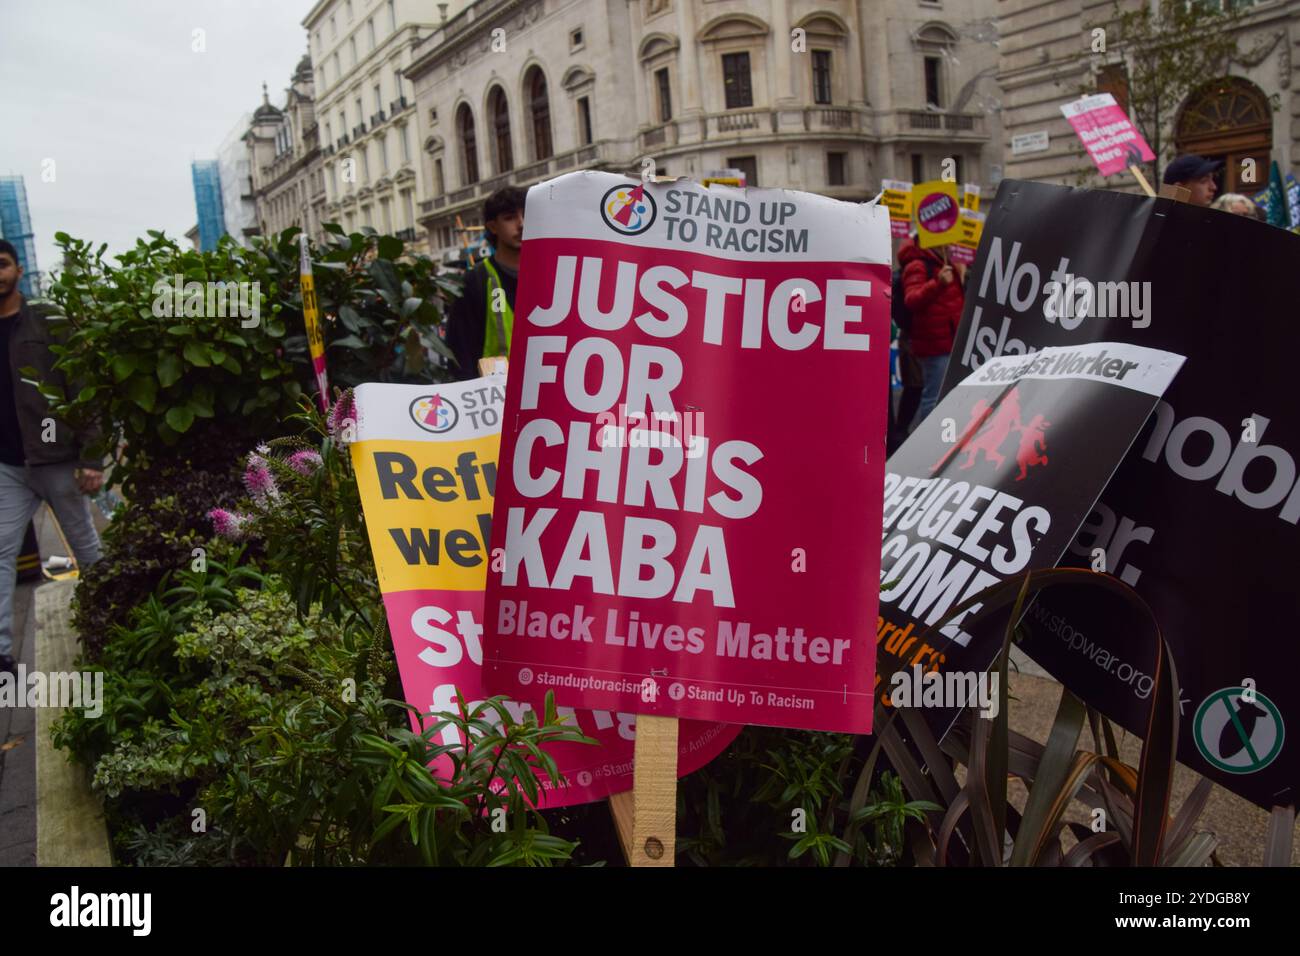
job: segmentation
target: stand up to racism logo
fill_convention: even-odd
[[[410,405],[410,414],[412,419],[421,429],[436,434],[441,434],[449,431],[455,427],[459,420],[459,411],[451,400],[439,394],[435,394],[418,397]]]
[[[622,185],[611,188],[604,195],[601,202],[601,214],[606,224],[612,229],[622,235],[635,236],[646,232],[654,222],[657,211],[654,199],[645,189],[643,184],[638,184],[633,187]]]

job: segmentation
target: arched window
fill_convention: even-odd
[[[847,72],[849,44],[849,31],[847,26],[838,16],[824,11],[811,14],[795,25],[804,30],[809,49],[811,100],[816,105],[828,106],[836,104],[843,104],[848,95],[849,82]]]
[[[767,88],[764,81],[755,86],[754,77],[765,78],[768,70],[766,57],[767,37],[770,31],[766,23],[758,17],[747,14],[732,13],[722,15],[701,28],[699,35],[706,70],[705,83],[712,91],[706,95],[706,108],[711,111],[745,109],[763,105],[763,95]],[[724,130],[720,125],[719,132],[737,128],[730,125]],[[751,117],[738,122],[752,122]],[[726,122],[733,124],[737,121],[733,119]]]
[[[1272,152],[1272,109],[1264,92],[1245,78],[1226,76],[1209,82],[1194,90],[1185,101],[1175,123],[1175,146],[1178,153],[1192,153],[1223,162],[1222,191],[1252,194],[1266,187]],[[1254,176],[1247,176],[1244,171],[1253,166]]]
[[[952,52],[957,44],[957,34],[946,24],[932,21],[923,25],[912,34],[913,43],[922,55],[922,75],[925,103],[936,108],[946,108],[950,107],[946,63],[952,60]]]
[[[457,113],[457,127],[462,149],[462,177],[463,185],[467,186],[478,182],[479,178],[476,139],[472,111],[468,104],[462,104]]]
[[[553,155],[548,94],[546,78],[541,69],[535,65],[526,76],[525,86],[528,103],[534,160],[546,159]]]
[[[639,55],[645,80],[646,102],[649,109],[648,121],[653,125],[668,123],[675,116],[673,91],[679,45],[678,39],[659,32],[644,38],[639,49]]]
[[[501,174],[514,168],[509,115],[506,95],[502,88],[498,86],[493,88],[488,98],[488,109],[491,120],[495,143],[496,173]]]

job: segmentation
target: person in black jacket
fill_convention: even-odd
[[[100,558],[100,544],[85,495],[96,493],[104,482],[100,462],[86,457],[84,448],[88,440],[51,415],[46,398],[34,386],[23,382],[22,368],[33,368],[39,381],[66,387],[62,377],[54,368],[49,325],[45,317],[31,307],[18,290],[22,272],[14,245],[0,238],[0,671],[16,672],[12,651],[13,598],[16,564],[28,524],[42,501],[49,503],[82,569]]]
[[[459,381],[479,377],[478,362],[481,358],[508,354],[518,279],[518,272],[523,234],[526,192],[518,187],[504,187],[488,197],[484,205],[483,220],[495,250],[492,256],[482,261],[467,273],[462,295],[451,307],[446,340],[458,363],[455,373]]]

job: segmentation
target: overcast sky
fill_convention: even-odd
[[[41,271],[59,266],[53,235],[57,231],[108,244],[111,252],[121,252],[152,227],[179,239],[197,222],[190,161],[211,157],[244,113],[250,113],[261,103],[261,83],[267,81],[273,106],[283,106],[291,72],[308,47],[301,21],[314,2],[304,0],[3,0],[0,16],[0,96],[6,121],[0,136],[0,173],[24,175]],[[54,182],[42,182],[43,161],[53,159]],[[194,52],[194,30],[204,30],[205,52]]]

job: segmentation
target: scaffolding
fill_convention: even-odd
[[[215,159],[192,162],[192,172],[199,232],[199,247],[201,251],[210,251],[216,248],[219,238],[226,233],[224,218],[219,164]]]
[[[18,263],[24,271],[19,288],[25,298],[35,298],[40,294],[41,284],[36,258],[34,238],[24,181],[21,175],[0,176],[0,236],[13,244],[18,254]]]

